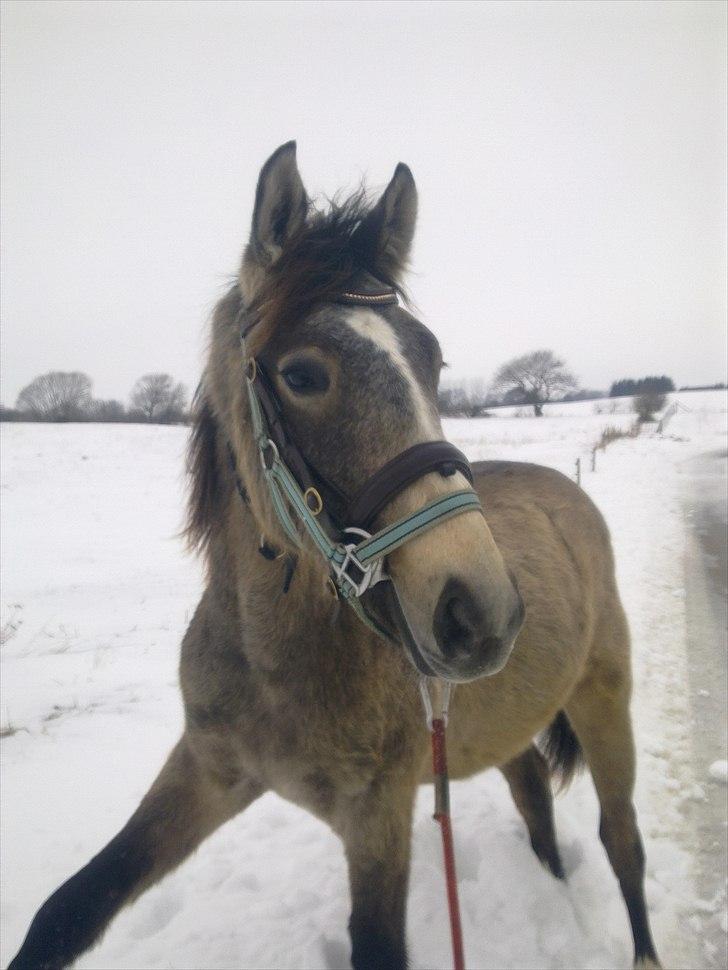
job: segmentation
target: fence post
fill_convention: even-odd
[[[581,483],[581,461],[580,457],[576,459],[576,482],[579,486]]]
[[[594,472],[596,471],[596,455],[597,449],[595,445],[592,450],[591,457],[591,471]]]

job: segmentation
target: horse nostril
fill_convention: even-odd
[[[436,640],[443,655],[450,658],[460,653],[470,653],[475,643],[478,631],[482,626],[482,616],[473,598],[463,583],[451,578],[446,584],[441,594],[436,608],[433,626]]]
[[[454,597],[447,602],[445,608],[446,620],[448,624],[456,628],[467,629],[468,625],[467,611],[462,601],[458,597]]]

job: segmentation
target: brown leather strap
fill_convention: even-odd
[[[267,374],[257,360],[254,383],[258,398],[265,416],[269,435],[278,450],[280,456],[296,479],[303,492],[310,488],[326,492],[322,497],[324,506],[320,516],[332,532],[338,531],[338,527],[331,519],[331,505],[335,504],[342,510],[349,500],[338,488],[328,481],[304,458],[289,431],[276,393]]]
[[[260,363],[256,361],[254,383],[258,398],[266,419],[268,434],[278,450],[281,458],[288,466],[299,482],[303,490],[312,484],[307,465],[297,448],[290,440],[277,397]]]
[[[349,506],[346,516],[347,525],[368,530],[377,513],[390,501],[406,487],[429,472],[438,471],[442,474],[449,475],[460,470],[472,484],[473,477],[469,462],[464,454],[452,444],[443,440],[416,444],[395,457],[375,473],[365,484]]]

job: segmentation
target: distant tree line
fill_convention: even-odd
[[[170,374],[154,373],[141,376],[132,389],[128,408],[121,401],[96,399],[92,395],[92,380],[85,373],[53,371],[37,377],[20,391],[14,410],[0,406],[0,420],[10,421],[61,422],[122,422],[168,424],[186,423],[189,419],[187,407],[188,396],[184,384],[174,382]]]
[[[726,383],[717,383],[710,385],[682,386],[677,389],[682,392],[714,390],[723,390],[727,388]]]
[[[546,403],[602,399],[606,397],[658,395],[676,390],[672,379],[665,375],[615,381],[608,392],[578,387],[577,379],[551,350],[538,350],[514,359],[499,367],[490,386],[482,379],[457,382],[443,381],[438,393],[438,404],[441,415],[468,417],[488,416],[490,409],[511,405],[532,407],[535,415],[540,416]],[[171,424],[188,423],[188,391],[182,383],[175,383],[170,375],[162,373],[147,374],[138,379],[131,392],[128,406],[118,400],[93,398],[91,378],[80,372],[51,372],[35,378],[18,395],[15,409],[0,406],[0,421],[37,421],[58,422],[81,421],[117,423],[123,422]],[[724,389],[725,383],[707,386],[679,388],[683,390]]]
[[[614,382],[610,387],[609,397],[632,396],[653,393],[667,393],[675,391],[675,385],[671,378],[663,376],[650,376],[638,379],[622,379]]]
[[[613,383],[609,392],[578,387],[578,380],[562,360],[550,350],[544,349],[525,354],[502,365],[495,374],[489,387],[483,380],[467,381],[443,381],[438,394],[439,411],[442,415],[468,417],[489,416],[490,410],[498,407],[520,405],[531,407],[535,416],[542,416],[545,403],[564,402],[591,400],[626,395],[641,399],[642,413],[649,414],[649,408],[664,400],[664,394],[676,390],[672,379],[666,376],[652,376],[636,379],[623,379]]]

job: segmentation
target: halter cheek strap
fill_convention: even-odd
[[[262,414],[261,434],[265,434],[276,447],[280,461],[285,464],[302,491],[309,507],[315,512],[330,531],[335,532],[336,528],[321,497],[321,490],[337,500],[338,506],[345,507],[347,499],[336,487],[322,477],[301,454],[286,424],[280,404],[269,379],[260,365],[252,357],[248,362],[246,369],[247,382],[255,392]]]

